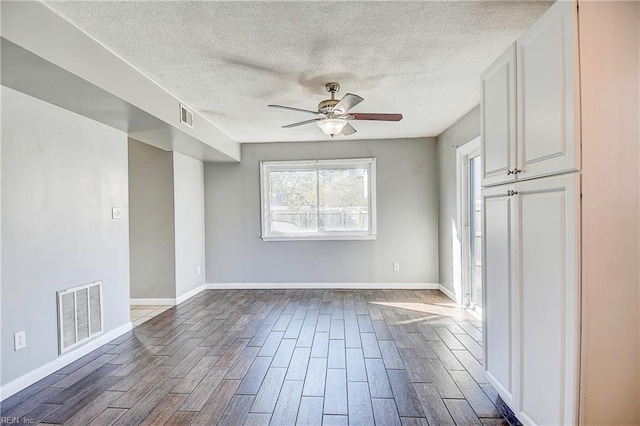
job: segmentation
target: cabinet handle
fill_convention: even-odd
[[[515,175],[520,173],[521,171],[522,173],[522,170],[517,168],[516,167],[513,171],[514,176]]]
[[[507,175],[510,175],[514,173],[514,171],[513,171],[509,169],[508,168]]]
[[[513,190],[508,190],[507,192],[507,196],[513,196],[518,194],[518,192]]]

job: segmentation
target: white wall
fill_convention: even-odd
[[[8,52],[10,59],[3,64],[3,82],[8,86],[128,132],[134,138],[162,148],[173,149],[198,158],[214,159],[220,161],[239,160],[240,144],[230,138],[197,112],[194,113],[194,127],[189,128],[181,124],[176,109],[181,101],[83,31],[39,1],[11,1],[2,3],[1,23],[3,43],[3,62]],[[5,40],[14,46],[4,44]]]
[[[205,164],[205,191],[207,283],[438,283],[438,277],[436,153],[435,140],[431,138],[414,139],[356,141],[340,139],[323,142],[293,143],[243,144],[241,164]],[[263,242],[261,237],[259,162],[273,160],[300,160],[373,157],[377,158],[377,200],[378,238],[374,241],[329,241]],[[400,272],[393,272],[393,262],[400,262]]]
[[[456,176],[456,147],[461,146],[474,139],[480,135],[480,107],[478,106],[465,115],[437,137],[438,175],[438,190],[439,208],[438,213],[439,245],[439,260],[440,284],[452,292],[456,291],[454,284],[458,279],[460,264],[459,255],[461,240],[460,228],[457,223]]]
[[[1,350],[2,385],[58,358],[56,299],[56,291],[97,280],[103,281],[104,325],[107,332],[129,323],[129,259],[128,234],[127,134],[7,88],[2,87],[2,284]],[[13,351],[13,332],[26,330],[27,347],[19,351]],[[121,207],[123,216],[120,220],[111,220],[112,206]]]
[[[174,299],[176,295],[175,280],[175,245],[173,167],[172,153],[165,151],[129,138],[129,182],[130,228],[129,241],[131,265],[130,275],[131,281],[131,298],[137,299],[148,298]]]
[[[165,151],[129,138],[130,231],[131,271],[131,297],[134,303],[171,303],[205,283],[205,237],[204,214],[204,166],[202,162],[175,152]],[[157,299],[144,301],[140,299]]]
[[[178,298],[192,291],[205,284],[205,227],[204,204],[204,166],[202,162],[174,152],[173,157],[174,193],[175,231],[175,291]]]

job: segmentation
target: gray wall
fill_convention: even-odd
[[[438,245],[436,163],[437,159],[435,139],[429,138],[413,139],[356,141],[342,140],[328,140],[324,142],[294,143],[242,144],[242,164],[205,164],[206,258],[207,282],[214,283],[438,283]],[[261,240],[259,162],[271,160],[299,160],[372,157],[377,157],[377,200],[378,238],[374,241],[327,241],[265,242]],[[400,271],[394,273],[392,263],[400,262]]]
[[[204,205],[204,167],[202,162],[174,152],[173,157],[175,229],[175,258],[176,296],[179,297],[200,286],[205,285],[205,228]]]
[[[437,137],[438,173],[438,186],[439,208],[438,214],[439,242],[439,260],[440,284],[453,292],[454,270],[453,260],[454,240],[459,245],[458,235],[454,234],[452,224],[457,222],[456,177],[456,146],[461,146],[474,139],[480,135],[480,107],[477,106]]]
[[[54,360],[58,356],[56,300],[56,291],[98,280],[103,282],[104,323],[106,332],[129,323],[129,274],[127,168],[127,134],[20,93],[2,87],[2,284],[1,350],[2,385]],[[13,333],[25,329],[27,346],[19,351],[13,351]],[[111,220],[111,210],[113,206],[122,208],[123,216],[121,220]]]
[[[172,154],[129,138],[129,185],[130,227],[129,244],[131,256],[130,276],[131,280],[131,298],[176,298],[175,279],[175,252],[173,172]]]

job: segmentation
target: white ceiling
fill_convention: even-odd
[[[214,2],[81,1],[77,2],[45,2],[48,6],[204,116],[230,137],[240,142],[306,141],[328,139],[314,124],[288,129],[279,126],[313,118],[303,113],[267,108],[271,103],[315,110],[319,101],[329,97],[323,85],[332,80],[342,84],[338,97],[349,91],[365,98],[352,112],[403,113],[404,119],[397,123],[352,121],[359,133],[344,138],[359,139],[401,138],[436,136],[480,102],[479,74],[551,5],[548,1],[522,2],[518,1],[388,2],[263,1],[257,2],[232,1]]]

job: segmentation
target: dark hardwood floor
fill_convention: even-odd
[[[481,323],[435,290],[208,290],[142,324],[135,329],[2,402],[2,417],[18,417],[31,423],[87,425],[124,424],[169,425],[322,425],[507,425],[496,408],[497,395],[481,374]]]

